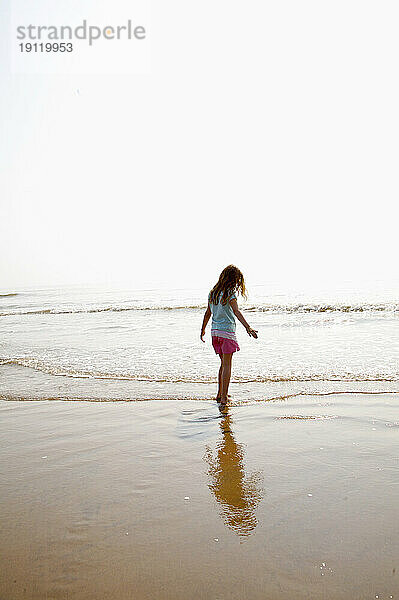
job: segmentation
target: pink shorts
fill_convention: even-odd
[[[235,340],[217,336],[212,335],[212,344],[216,354],[230,354],[240,350],[238,343]]]

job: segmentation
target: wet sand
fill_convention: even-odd
[[[0,493],[1,600],[96,599],[179,600],[184,598],[270,600],[286,598],[340,600],[399,598],[399,460],[397,394],[340,394],[324,396],[302,396],[286,400],[231,406],[222,415],[214,402],[201,400],[171,400],[139,402],[0,401],[1,424]]]

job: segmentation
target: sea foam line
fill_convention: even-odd
[[[0,393],[0,400],[5,401],[54,401],[97,402],[101,403],[110,402],[138,402],[161,401],[166,402],[179,400],[186,401],[188,400],[193,401],[215,403],[215,397],[198,397],[186,395],[183,396],[179,394],[174,397],[167,396],[141,397],[110,397],[79,396],[71,394],[70,396],[62,395],[34,395],[30,396],[6,393]],[[228,407],[235,407],[253,405],[261,403],[282,402],[304,396],[315,397],[342,395],[395,395],[399,394],[399,390],[351,390],[341,390],[321,392],[311,391],[304,391],[283,395],[244,400],[240,399],[228,401]],[[291,416],[273,417],[277,420],[287,418],[306,418],[312,420],[318,420],[321,418],[328,420],[338,418],[338,415],[295,415]],[[398,422],[390,422],[384,424],[389,427],[395,427],[399,426]]]
[[[63,366],[51,365],[39,359],[28,357],[2,357],[0,361],[0,366],[10,365],[33,369],[53,376],[83,379],[89,379],[123,381],[130,381],[175,384],[179,383],[198,384],[208,384],[217,382],[216,377],[171,377],[141,374],[124,373],[111,373],[96,371],[77,370]],[[391,382],[399,381],[399,373],[374,373],[366,374],[362,373],[328,374],[307,373],[297,374],[291,373],[286,375],[275,375],[251,377],[237,376],[232,377],[231,382],[244,384],[249,383],[278,383],[301,382]]]

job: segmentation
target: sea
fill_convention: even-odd
[[[27,400],[48,399],[97,401],[163,399],[213,399],[215,395],[219,360],[212,349],[209,322],[204,343],[200,340],[200,329],[210,288],[167,288],[129,289],[121,285],[103,285],[12,289],[0,290],[0,398]],[[345,282],[332,286],[316,282],[305,289],[269,282],[250,286],[247,300],[239,299],[239,306],[250,325],[258,331],[258,339],[250,338],[237,320],[237,334],[240,350],[234,355],[230,391],[232,403],[246,403],[312,393],[319,394],[358,392],[399,392],[399,282]]]

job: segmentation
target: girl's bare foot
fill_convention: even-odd
[[[219,402],[221,401],[221,398],[220,397],[216,397],[216,401]],[[231,399],[231,395],[227,394],[227,399]]]

